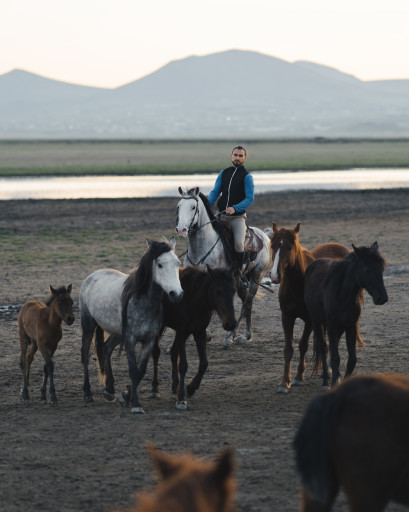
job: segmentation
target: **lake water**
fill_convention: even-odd
[[[208,194],[213,186],[217,173],[201,174],[166,176],[105,176],[59,177],[12,178],[0,178],[0,200],[17,199],[58,199],[103,198],[158,197],[173,197],[178,195],[178,186],[191,188],[198,185],[203,193]],[[409,169],[350,169],[352,170],[310,171],[284,172],[280,171],[263,171],[253,172],[256,193],[280,191],[309,189],[318,190],[340,190],[394,188],[409,188]]]

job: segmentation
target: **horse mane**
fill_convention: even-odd
[[[150,241],[150,246],[147,252],[142,257],[137,267],[127,278],[124,285],[121,297],[122,313],[122,325],[125,326],[127,322],[127,306],[131,296],[139,297],[146,292],[152,279],[152,262],[162,254],[171,250],[170,246],[167,242]]]
[[[211,224],[214,229],[220,236],[224,236],[225,232],[225,228],[224,227],[221,223],[216,220],[216,217],[213,212],[210,205],[208,198],[201,192],[199,192],[198,197],[201,199],[207,213],[211,222]]]

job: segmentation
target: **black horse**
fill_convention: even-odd
[[[207,265],[207,272],[196,267],[179,268],[179,275],[180,281],[183,291],[183,299],[178,303],[170,301],[164,294],[163,299],[163,324],[152,351],[152,355],[154,366],[151,397],[158,397],[158,363],[160,355],[159,341],[166,327],[170,327],[176,331],[175,337],[171,350],[172,372],[172,395],[177,399],[176,408],[181,409],[187,409],[187,403],[185,399],[185,377],[188,367],[186,355],[186,341],[189,335],[193,334],[199,357],[199,366],[198,371],[187,386],[187,396],[191,397],[199,387],[203,376],[208,366],[206,343],[206,330],[215,311],[219,314],[224,329],[231,332],[236,326],[236,321],[234,309],[235,281],[231,271],[224,269],[213,269]],[[112,337],[104,344],[105,354],[106,386],[109,395],[114,392],[112,371],[110,359],[113,350],[120,340]],[[127,391],[123,391],[120,395],[119,400],[123,405],[127,405],[129,398],[129,386]]]
[[[385,266],[385,262],[378,250],[378,245],[375,241],[371,247],[356,247],[352,244],[353,250],[344,260],[336,261],[329,259],[319,259],[314,261],[308,266],[305,276],[305,302],[313,325],[314,335],[314,355],[315,359],[314,372],[318,371],[321,363],[323,368],[323,389],[329,389],[329,377],[327,359],[328,347],[324,336],[327,331],[331,359],[332,379],[332,385],[340,380],[340,359],[338,349],[340,337],[345,331],[348,356],[345,377],[353,373],[357,359],[356,355],[357,323],[360,317],[363,301],[364,288],[371,296],[375,305],[381,305],[387,302],[388,297],[383,280],[383,273]]]
[[[347,497],[350,512],[382,512],[391,500],[409,506],[409,377],[402,375],[356,375],[349,378],[330,392],[314,398],[309,405],[294,440],[294,446],[296,453],[296,465],[302,481],[302,512],[317,512],[330,511],[340,488],[344,490]]]

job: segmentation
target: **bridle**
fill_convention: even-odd
[[[190,196],[186,197],[182,196],[182,199],[193,199],[196,203],[195,213],[194,214],[188,228],[188,235],[193,235],[201,229],[207,225],[219,220],[222,212],[219,212],[217,216],[213,219],[205,223],[198,227],[199,217],[199,202],[198,197],[194,196]],[[191,265],[201,265],[207,258],[211,253],[221,239],[220,234],[215,243],[209,250],[199,261],[195,263],[189,258],[188,249],[181,255],[179,257],[186,255],[188,260]]]

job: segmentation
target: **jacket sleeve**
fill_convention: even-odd
[[[245,188],[245,199],[239,203],[235,205],[233,205],[237,213],[243,212],[253,204],[254,200],[254,184],[253,175],[247,174],[245,178],[244,184]]]
[[[221,178],[223,171],[220,171],[219,175],[218,175],[213,189],[209,194],[208,199],[211,206],[213,206],[217,200],[221,192]]]

